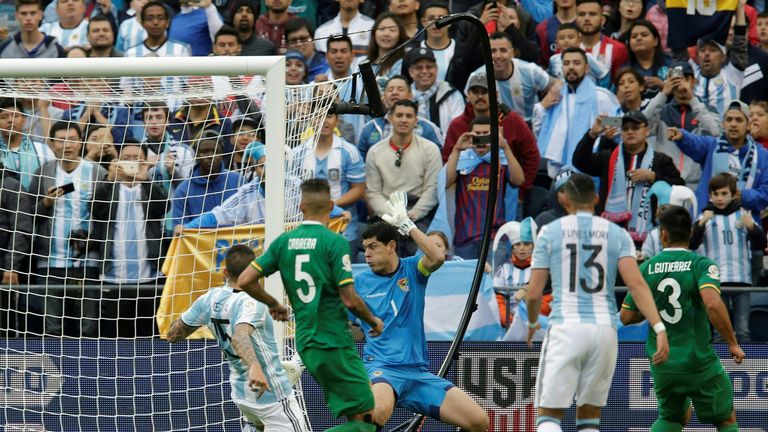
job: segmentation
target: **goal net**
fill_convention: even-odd
[[[298,185],[311,174],[307,167],[327,112],[349,81],[286,87],[283,57],[183,58],[0,60],[0,260],[3,280],[0,289],[0,379],[0,429],[10,430],[241,430],[240,414],[230,398],[228,366],[210,332],[203,327],[182,343],[170,344],[163,338],[172,322],[202,294],[226,283],[223,272],[225,252],[234,244],[248,243],[259,255],[265,244],[300,220]],[[293,331],[291,322],[276,326],[276,337],[285,360],[293,356]],[[266,280],[267,290],[278,297],[284,296],[278,277]],[[341,123],[337,133],[348,133]]]

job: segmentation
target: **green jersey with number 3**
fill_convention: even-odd
[[[709,367],[715,363],[719,363],[719,358],[710,344],[710,329],[709,319],[699,291],[705,289],[715,289],[719,294],[719,268],[713,260],[696,254],[688,250],[677,248],[668,248],[640,266],[641,273],[650,287],[655,303],[667,330],[670,352],[668,361],[659,366],[652,366],[653,371],[664,374],[681,374],[696,373]],[[646,347],[648,355],[652,356],[656,350],[656,334],[650,329]],[[632,297],[628,294],[621,308],[635,311],[638,310]]]
[[[251,265],[261,273],[266,276],[279,271],[286,292],[295,313],[297,349],[302,350],[306,347],[319,348],[335,348],[351,346],[353,342],[348,327],[348,319],[346,311],[339,294],[339,287],[353,283],[348,242],[341,236],[331,231],[319,223],[306,221],[295,229],[282,234],[274,241],[263,255],[255,259]]]

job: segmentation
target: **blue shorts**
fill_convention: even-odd
[[[447,391],[454,387],[454,384],[429,372],[425,367],[408,367],[386,366],[371,362],[365,362],[365,366],[372,383],[387,383],[392,387],[395,393],[397,407],[405,408],[415,413],[428,416],[440,421],[440,408],[445,398]]]

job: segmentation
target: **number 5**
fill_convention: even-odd
[[[301,254],[296,256],[295,265],[295,278],[296,282],[306,282],[308,286],[308,292],[305,294],[299,287],[297,290],[297,294],[300,300],[305,303],[309,303],[314,299],[316,292],[316,288],[314,280],[310,274],[302,270],[302,265],[305,263],[309,263],[311,257],[307,254]]]

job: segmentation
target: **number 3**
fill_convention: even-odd
[[[295,282],[306,282],[308,286],[308,292],[305,294],[301,289],[297,289],[297,294],[300,300],[305,303],[309,303],[314,299],[316,292],[316,286],[314,280],[310,274],[302,270],[302,265],[305,263],[309,263],[311,257],[307,254],[301,254],[296,256],[295,263]]]
[[[666,287],[671,287],[672,291],[668,298],[669,303],[673,308],[675,312],[671,315],[665,310],[661,310],[660,315],[663,320],[671,324],[674,324],[680,321],[682,317],[682,307],[679,301],[678,301],[681,294],[681,288],[677,280],[670,278],[665,278],[658,284],[657,290],[663,292],[665,291]]]

